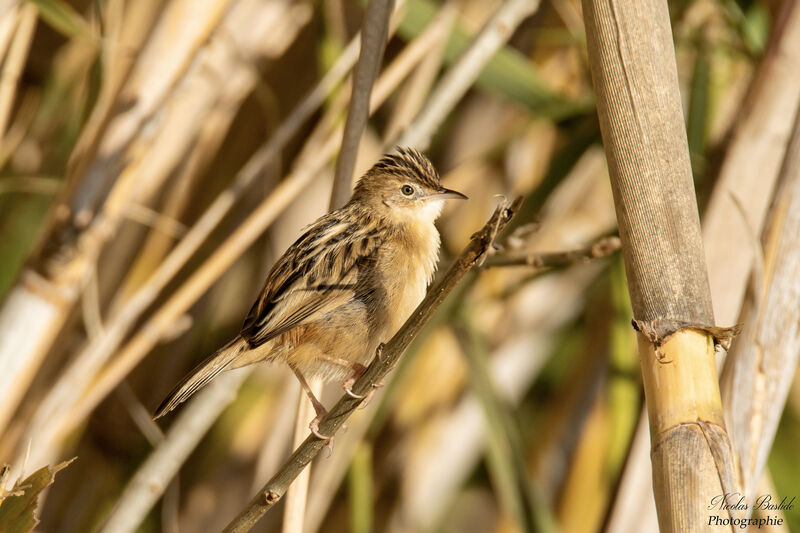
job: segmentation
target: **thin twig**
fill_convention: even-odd
[[[406,322],[388,343],[379,347],[375,359],[353,387],[354,394],[363,396],[380,382],[397,363],[407,347],[434,313],[440,304],[466,273],[479,263],[491,247],[497,234],[506,226],[523,201],[519,198],[510,203],[504,203],[497,207],[491,217],[481,230],[475,234],[468,245],[448,270],[427,293],[425,298]],[[312,434],[294,452],[274,476],[225,529],[229,533],[248,531],[283,495],[291,483],[324,446],[325,441]],[[319,425],[319,431],[325,435],[333,435],[363,400],[344,395],[322,420]]]
[[[619,237],[613,236],[601,238],[591,246],[567,251],[546,253],[532,252],[525,254],[514,253],[504,254],[499,253],[488,258],[483,267],[528,266],[538,269],[547,269],[563,267],[579,262],[587,262],[591,260],[608,256],[622,247]]]
[[[370,107],[370,96],[374,82],[378,75],[389,31],[389,23],[395,0],[370,0],[367,6],[362,32],[363,36],[348,113],[342,139],[342,143],[336,165],[330,209],[341,207],[349,199],[352,174],[362,133],[365,129]]]
[[[447,115],[473,84],[488,61],[505,43],[523,20],[538,8],[540,0],[507,0],[494,14],[477,35],[468,48],[447,72],[414,122],[395,144],[414,146],[422,150],[427,148],[434,133]]]
[[[123,381],[116,390],[116,394],[139,430],[151,446],[155,447],[164,441],[165,436],[161,429],[153,419],[151,415],[136,395],[128,381]]]

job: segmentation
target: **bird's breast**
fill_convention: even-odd
[[[387,333],[390,337],[399,329],[423,299],[437,265],[440,239],[435,226],[431,223],[405,227],[392,242],[386,243],[381,269],[386,296],[387,324]]]

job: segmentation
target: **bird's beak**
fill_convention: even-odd
[[[439,199],[468,199],[467,196],[457,191],[444,188],[440,188],[433,196]]]

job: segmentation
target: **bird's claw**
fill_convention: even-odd
[[[332,454],[333,448],[334,436],[327,436],[320,433],[319,428],[319,423],[325,415],[319,415],[312,420],[309,425],[309,429],[314,436],[321,440],[326,441],[325,447],[328,449],[328,458]]]
[[[366,396],[365,394],[356,394],[353,390],[353,386],[356,381],[352,378],[347,378],[342,385],[345,394],[356,400],[360,400]]]
[[[359,408],[362,409],[366,408],[374,395],[377,389],[383,387],[384,385],[383,381],[377,384],[373,384],[371,389],[367,394],[361,395],[356,393],[352,390],[352,386],[356,380],[351,377],[342,384],[346,394],[352,398],[363,401]]]
[[[353,370],[353,374],[342,383],[342,387],[347,395],[354,399],[361,399],[365,398],[365,395],[360,395],[354,392],[352,389],[358,379],[363,375],[366,370],[366,367],[358,363],[354,363],[352,366]]]
[[[347,395],[354,399],[363,400],[362,404],[357,408],[362,409],[366,408],[375,394],[376,390],[384,386],[383,380],[377,384],[373,384],[371,389],[366,395],[360,395],[352,391],[352,386],[355,381],[354,377],[351,377],[343,383],[343,387]]]

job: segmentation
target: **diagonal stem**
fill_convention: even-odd
[[[370,0],[367,7],[362,33],[361,51],[355,71],[355,78],[339,156],[337,160],[330,208],[335,209],[345,204],[350,196],[350,185],[361,136],[366,126],[369,110],[370,96],[374,82],[378,76],[389,30],[389,23],[395,0]]]

